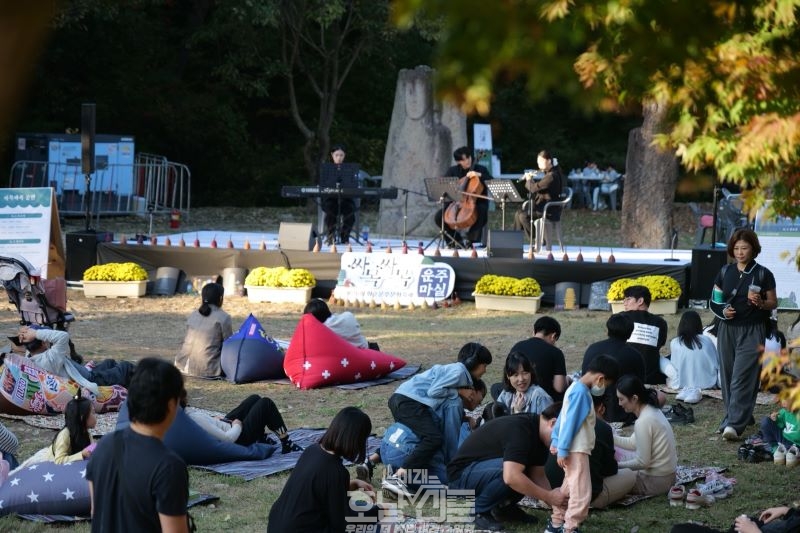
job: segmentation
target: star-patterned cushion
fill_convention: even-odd
[[[61,515],[88,517],[90,513],[89,485],[85,477],[87,460],[58,465],[52,462],[36,463],[12,473],[0,488],[0,516],[10,514],[28,514]]]
[[[227,380],[234,383],[247,383],[262,380],[284,378],[283,367],[284,354],[277,342],[268,335],[263,327],[251,313],[236,333],[224,341],[222,346],[220,364]]]
[[[286,351],[283,369],[293,384],[300,389],[309,389],[371,380],[379,378],[399,369],[406,365],[405,361],[397,357],[376,350],[357,348],[336,334],[310,314],[304,314],[301,318]]]

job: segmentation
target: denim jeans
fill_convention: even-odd
[[[450,481],[449,488],[475,490],[475,514],[486,513],[499,504],[504,503],[511,499],[520,499],[520,495],[513,491],[503,480],[503,458],[495,458],[472,463],[462,470],[458,478]]]

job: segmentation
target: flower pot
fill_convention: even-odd
[[[656,315],[673,314],[677,314],[678,298],[672,299],[652,300],[649,308],[649,312]],[[619,313],[625,311],[622,299],[618,301],[609,301],[613,313]]]
[[[473,293],[477,310],[485,310],[516,311],[534,314],[539,310],[541,297],[527,297],[481,294]]]
[[[86,281],[82,281],[85,297],[90,298],[104,297],[115,298],[124,297],[137,298],[145,295],[147,282],[146,280],[138,281]]]
[[[312,287],[301,287],[297,288],[291,287],[272,287],[245,285],[249,301],[254,302],[288,303],[305,304],[310,300]]]

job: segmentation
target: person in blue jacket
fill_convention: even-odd
[[[460,403],[459,390],[474,389],[474,381],[481,378],[492,361],[492,355],[487,348],[477,342],[471,342],[464,345],[459,352],[458,362],[444,365],[435,365],[425,372],[416,375],[399,386],[389,399],[388,404],[395,421],[404,424],[418,437],[419,442],[414,449],[405,459],[402,466],[383,481],[382,488],[399,495],[411,496],[405,481],[408,470],[414,470],[415,477],[421,471],[427,472],[427,468],[436,452],[442,449],[444,441],[441,425],[437,422],[435,413],[443,403],[450,401]]]

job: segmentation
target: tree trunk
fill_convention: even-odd
[[[672,213],[678,173],[678,162],[674,152],[661,149],[653,144],[654,136],[662,131],[665,121],[667,107],[665,103],[650,101],[643,105],[644,125],[631,131],[629,135],[623,198],[621,231],[623,245],[634,248],[670,248],[673,228]]]

